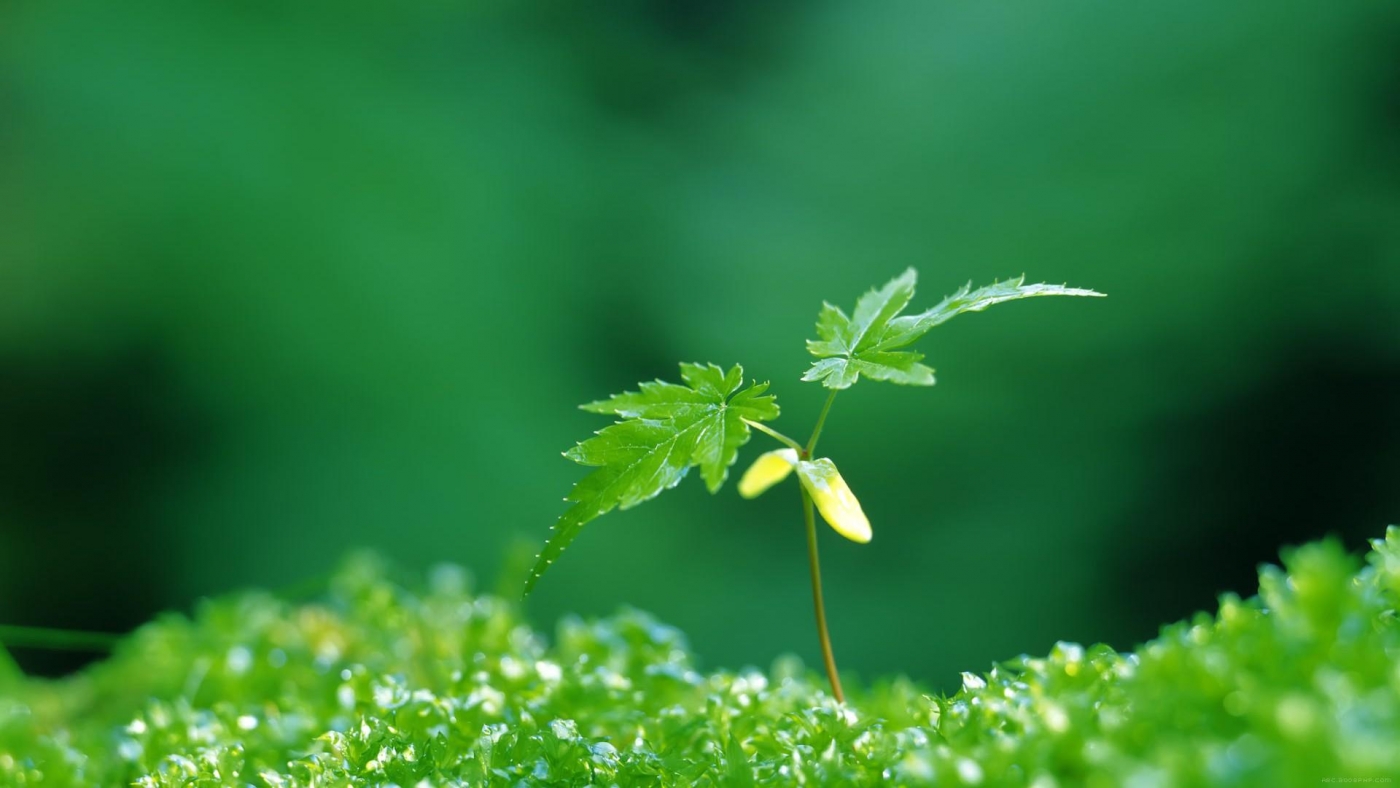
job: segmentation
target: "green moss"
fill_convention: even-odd
[[[1020,657],[973,676],[951,697],[928,696],[902,678],[855,690],[847,708],[831,702],[820,679],[782,660],[768,673],[697,673],[681,633],[633,610],[596,622],[564,620],[551,643],[521,622],[512,604],[466,592],[460,573],[442,569],[419,595],[391,583],[373,561],[358,559],[340,573],[323,603],[297,606],[258,592],[205,603],[192,620],[169,615],[124,639],[111,659],[68,680],[12,682],[0,703],[0,783],[11,785],[271,786],[350,785],[746,785],[772,782],[847,785],[958,783],[1061,785],[1312,785],[1326,778],[1379,778],[1400,775],[1400,529],[1392,528],[1362,567],[1330,540],[1285,554],[1285,568],[1264,568],[1257,599],[1223,598],[1218,613],[1170,626],[1134,655],[1061,643],[1045,658]]]

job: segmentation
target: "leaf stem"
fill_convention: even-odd
[[[836,700],[840,703],[846,702],[838,674],[826,618],[821,582],[816,528],[813,501],[804,486],[801,490],[816,621],[824,665]],[[807,445],[798,452],[805,459],[809,459],[814,451],[838,390],[833,389],[825,401]]]
[[[111,650],[119,638],[116,634],[36,627],[0,625],[0,641],[10,646],[61,650],[103,652]]]
[[[749,426],[766,434],[798,452],[799,455],[804,455],[804,448],[794,440],[783,434],[759,422],[752,421],[748,419],[741,419]]]
[[[805,449],[802,453],[804,457],[809,458],[814,451],[828,415],[838,391],[839,390],[833,389],[827,398],[820,413],[814,429],[810,437]]]
[[[822,590],[813,502],[805,487],[801,487],[801,491],[809,557],[809,565],[812,583],[814,604],[818,632],[824,664],[837,703],[845,703],[844,694],[840,683],[826,620]]]

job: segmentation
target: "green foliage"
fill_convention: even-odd
[[[900,315],[914,295],[917,273],[910,268],[878,290],[872,289],[858,300],[850,318],[838,307],[825,302],[816,325],[819,340],[808,340],[807,349],[818,359],[803,376],[803,381],[821,381],[827,388],[838,390],[853,386],[862,375],[899,384],[931,386],[935,381],[933,369],[920,363],[924,357],[920,353],[903,350],[932,329],[961,313],[981,311],[1001,302],[1041,296],[1100,296],[1104,294],[1090,290],[1043,284],[1024,285],[1024,276],[972,290],[970,283],[925,312],[913,315]]]
[[[22,674],[18,666],[3,645],[0,645],[0,692],[7,690],[10,686],[18,682],[21,678]]]
[[[577,536],[583,525],[615,508],[627,509],[679,484],[691,468],[699,465],[702,477],[712,494],[722,486],[741,446],[751,437],[748,421],[768,421],[780,415],[774,397],[763,395],[769,384],[755,384],[743,390],[743,368],[735,364],[727,373],[716,365],[680,364],[684,386],[658,380],[640,385],[640,392],[628,392],[581,406],[584,410],[623,418],[564,453],[577,463],[598,468],[576,484],[566,499],[574,503],[553,526],[554,533],[539,556],[526,582],[527,595],[541,575]]]
[[[545,572],[578,535],[585,524],[615,508],[627,509],[679,484],[691,467],[698,466],[710,493],[719,491],[750,432],[750,425],[778,418],[779,410],[766,382],[743,389],[743,368],[736,365],[726,373],[716,365],[680,364],[684,386],[658,380],[640,384],[638,392],[628,392],[581,406],[584,410],[623,418],[564,453],[571,461],[598,468],[576,484],[565,500],[574,504],[551,526],[554,532],[536,559],[523,589],[527,596]],[[933,385],[933,369],[921,364],[922,354],[899,350],[957,314],[981,310],[1004,301],[1047,295],[1102,296],[1095,291],[1040,284],[1024,286],[1022,277],[972,291],[969,284],[928,311],[915,315],[899,316],[913,297],[917,275],[912,267],[878,290],[871,290],[858,300],[852,318],[828,302],[823,305],[817,326],[820,341],[807,341],[808,350],[819,358],[801,379],[820,380],[834,392],[852,386],[862,374],[880,380],[916,385]],[[842,490],[841,501],[812,492],[823,515],[838,531],[859,542],[870,541],[870,525],[829,459],[805,462],[820,432],[826,409],[806,448],[767,427],[759,427],[803,456],[799,467],[806,484],[820,478],[822,489]]]
[[[0,698],[0,784],[77,786],[608,785],[612,786],[794,784],[871,786],[893,784],[1089,785],[1316,785],[1320,780],[1394,777],[1400,767],[1400,621],[1400,528],[1391,528],[1362,566],[1328,540],[1285,553],[1285,570],[1266,566],[1257,599],[1222,598],[1218,612],[1167,627],[1134,654],[1060,642],[1044,657],[1018,656],[982,675],[964,674],[962,689],[948,697],[928,694],[902,678],[852,690],[849,705],[834,704],[821,682],[787,657],[766,671],[699,673],[680,633],[635,610],[594,622],[565,619],[550,642],[521,623],[512,604],[468,593],[460,571],[441,569],[421,595],[392,584],[372,561],[355,561],[339,574],[325,600],[299,607],[259,592],[204,603],[192,621],[170,615],[125,638],[111,660],[61,682],[25,682]]]

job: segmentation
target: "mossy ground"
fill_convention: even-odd
[[[1388,780],[1400,776],[1400,529],[1392,528],[1362,564],[1328,541],[1285,554],[1285,569],[1265,567],[1256,599],[1223,598],[1218,613],[1170,626],[1134,654],[1060,643],[1047,657],[1013,659],[982,675],[965,674],[962,689],[950,697],[931,696],[902,678],[853,689],[847,707],[832,702],[820,678],[787,661],[767,671],[698,673],[681,633],[633,610],[596,622],[566,619],[549,640],[522,623],[513,604],[467,592],[460,571],[439,570],[420,594],[393,583],[373,561],[357,560],[339,573],[321,602],[297,605],[257,592],[205,602],[192,619],[167,615],[124,639],[112,658],[70,678],[54,682],[24,679],[0,656],[0,784],[59,786],[313,786],[903,784],[1159,785],[1312,785],[1322,781]]]

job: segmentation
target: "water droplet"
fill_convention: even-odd
[[[983,770],[975,761],[968,759],[959,759],[957,766],[957,770],[960,778],[967,784],[979,784],[983,778]]]
[[[236,675],[242,675],[251,667],[253,660],[252,652],[246,646],[235,646],[228,651],[226,658],[228,671]]]

